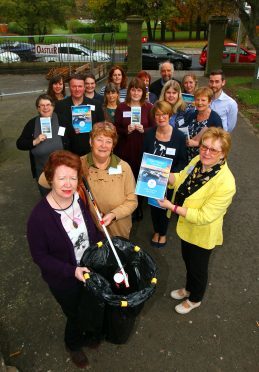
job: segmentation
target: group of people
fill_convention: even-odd
[[[125,71],[119,66],[113,66],[109,73],[107,84],[97,94],[95,77],[90,72],[85,76],[78,74],[72,75],[69,80],[70,95],[66,96],[64,79],[58,75],[50,80],[47,94],[40,95],[36,101],[37,115],[26,124],[17,142],[17,149],[29,151],[32,173],[37,182],[42,198],[29,217],[27,235],[32,257],[41,270],[43,277],[67,318],[64,341],[74,363],[79,367],[86,366],[88,361],[82,346],[96,347],[100,341],[95,335],[81,330],[78,321],[78,310],[85,272],[90,270],[86,267],[80,267],[80,260],[85,250],[103,238],[101,226],[96,218],[93,206],[82,186],[82,175],[86,178],[102,216],[102,221],[111,235],[129,238],[132,225],[132,216],[137,220],[143,219],[142,198],[135,195],[135,186],[144,152],[173,159],[169,183],[164,200],[159,200],[157,206],[150,206],[153,232],[149,242],[153,248],[163,248],[167,243],[167,233],[170,215],[174,213],[178,218],[177,233],[181,240],[181,249],[187,272],[185,286],[171,292],[171,297],[183,301],[174,308],[179,314],[186,314],[201,304],[207,284],[209,258],[213,248],[223,242],[222,232],[223,218],[235,192],[235,181],[226,161],[231,145],[231,131],[235,128],[237,117],[237,106],[234,100],[223,92],[225,77],[222,71],[215,71],[210,74],[208,87],[198,87],[197,77],[191,73],[186,74],[181,83],[173,78],[173,65],[169,62],[163,62],[160,67],[161,77],[152,83],[150,73],[141,70],[128,84]],[[72,106],[89,105],[91,112],[92,128],[91,132],[77,133],[72,124]],[[42,133],[42,122],[43,118],[50,118],[52,136]],[[133,119],[133,111],[138,113]]]

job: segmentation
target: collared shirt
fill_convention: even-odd
[[[120,158],[117,156],[113,154],[111,154],[111,157],[110,162],[107,168],[107,169],[111,167],[112,168],[117,168],[120,162]],[[95,164],[94,163],[93,157],[91,152],[87,154],[87,162],[89,167],[91,167],[91,166],[96,168]]]
[[[237,120],[238,108],[236,101],[232,98],[222,91],[220,95],[217,99],[212,100],[210,107],[215,111],[218,113],[222,120],[223,129],[229,132],[233,131],[236,125]]]

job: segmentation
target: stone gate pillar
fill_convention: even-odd
[[[128,66],[127,75],[131,76],[135,76],[137,72],[139,72],[142,68],[142,44],[141,40],[142,34],[142,24],[144,20],[143,18],[137,15],[132,15],[127,18],[126,17],[127,27],[128,52]]]
[[[223,50],[225,35],[225,31],[227,23],[227,18],[224,16],[212,16],[209,20],[209,33],[208,40],[207,57],[207,61],[206,65],[205,74],[207,77],[211,71],[217,69],[222,69],[222,58]]]

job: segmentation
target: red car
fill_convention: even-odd
[[[235,62],[236,52],[237,48],[237,44],[233,43],[224,43],[223,55],[223,59],[227,62]],[[240,47],[240,51],[239,60],[240,63],[255,63],[256,61],[256,54],[242,47]],[[205,45],[200,55],[199,61],[200,65],[205,67],[206,66],[207,56],[207,45]]]

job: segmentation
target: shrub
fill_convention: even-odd
[[[8,25],[8,32],[11,33],[23,35],[27,34],[26,33],[26,31],[15,22],[10,22]]]

